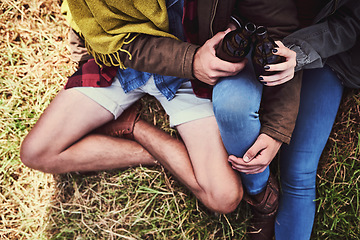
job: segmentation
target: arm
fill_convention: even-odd
[[[278,151],[282,143],[289,143],[295,124],[300,100],[301,78],[301,72],[294,75],[295,57],[295,53],[286,48],[280,43],[277,54],[284,56],[288,60],[284,63],[280,64],[276,70],[281,72],[274,78],[278,83],[274,84],[268,79],[264,78],[265,85],[263,91],[261,119],[261,132],[254,144],[248,150],[242,157],[229,156],[229,160],[233,167],[241,172],[252,173],[262,172],[270,163]],[[248,19],[255,19],[255,23],[263,25],[268,27],[269,32],[273,38],[280,39],[294,31],[298,27],[298,23],[296,19],[296,14],[292,14],[297,10],[292,5],[284,6],[291,1],[283,1],[279,0],[270,3],[274,5],[267,8],[268,14],[263,14],[258,11],[249,11],[248,7],[254,5],[254,7],[262,5],[255,3],[262,0],[257,1],[247,1],[248,5],[243,7]],[[276,14],[282,6],[289,10],[282,9],[287,14]],[[250,14],[260,14],[260,16],[250,16]],[[272,65],[269,70],[275,70]]]
[[[289,81],[280,85],[274,86],[270,84],[264,86],[262,102],[261,123],[262,125],[261,132],[281,142],[289,143],[297,115],[300,96],[301,80],[301,76],[297,75],[292,78],[293,70],[295,63],[294,56],[287,58],[286,66],[282,66],[283,74],[287,68],[291,72],[285,73]],[[281,39],[295,31],[299,26],[299,22],[296,15],[297,10],[294,2],[285,0],[276,0],[272,1],[260,0],[244,0],[238,1],[237,12],[240,16],[246,17],[249,21],[253,22],[257,25],[261,25],[266,26],[271,37],[275,39]],[[279,49],[279,54],[282,50]]]
[[[132,68],[136,70],[170,76],[175,76],[183,78],[192,78],[193,74],[192,64],[194,56],[199,47],[196,45],[165,37],[159,37],[143,34],[139,34],[131,43],[123,45],[123,49],[127,51],[131,54],[131,58],[126,52],[119,51],[120,58],[126,67]]]
[[[318,68],[324,66],[326,58],[348,50],[354,46],[360,33],[360,6],[358,1],[354,0],[348,2],[337,10],[334,14],[330,16],[324,21],[297,31],[290,35],[284,38],[283,43],[286,46],[297,53],[297,63],[296,70],[307,68]]]
[[[140,71],[155,73],[170,76],[175,76],[183,78],[196,78],[210,85],[214,85],[219,78],[236,74],[244,68],[246,62],[236,63],[230,63],[217,58],[215,55],[215,48],[220,41],[225,36],[226,32],[220,32],[200,47],[191,43],[183,42],[171,38],[163,37],[157,37],[143,34],[138,36],[130,43],[122,47],[131,54],[131,58],[124,51],[119,51],[120,58],[123,62],[125,66]],[[113,59],[114,63],[117,60]]]

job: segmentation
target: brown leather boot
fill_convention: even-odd
[[[136,102],[123,112],[118,119],[109,122],[92,131],[92,133],[100,134],[115,137],[125,138],[130,140],[134,140],[133,131],[135,123],[139,120],[140,116],[139,111],[141,108],[141,102]],[[86,172],[73,172],[76,174],[82,176],[92,176],[98,173],[95,171],[88,171]]]
[[[131,140],[135,140],[134,139],[133,131],[135,123],[139,120],[140,116],[139,111],[141,107],[141,105],[139,101],[132,105],[121,114],[118,119],[114,120],[113,120],[94,130],[93,133],[103,134],[109,136],[124,138]]]
[[[248,234],[248,239],[253,240],[272,240],[274,236],[275,220],[279,202],[279,188],[278,183],[275,177],[271,173],[266,187],[264,196],[261,202],[257,202],[252,199],[248,194],[244,194],[244,199],[251,207],[251,211],[253,215],[247,230]]]

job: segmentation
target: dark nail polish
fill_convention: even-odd
[[[258,80],[263,80],[263,77],[258,77]]]
[[[266,70],[270,69],[270,66],[264,66],[265,71]]]
[[[261,82],[265,85],[267,85],[267,82]]]
[[[274,53],[277,53],[279,51],[276,49],[272,49],[273,54]]]

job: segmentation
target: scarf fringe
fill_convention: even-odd
[[[117,66],[121,69],[126,69],[125,65],[123,63],[120,58],[120,53],[118,52],[124,52],[129,56],[129,60],[131,60],[132,56],[130,52],[124,49],[123,50],[121,45],[118,51],[111,53],[105,54],[94,51],[89,44],[85,41],[85,46],[90,54],[94,57],[96,63],[101,67],[104,65],[109,67],[112,66]],[[131,43],[139,34],[137,34],[131,38],[130,39],[131,33],[129,33],[125,38],[125,39],[122,45]]]

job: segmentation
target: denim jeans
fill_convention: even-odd
[[[327,66],[320,69],[304,70],[299,113],[290,145],[282,145],[280,153],[280,167],[281,191],[279,211],[277,217],[275,229],[276,239],[306,240],[310,239],[315,213],[315,187],[317,166],[322,152],[332,128],[342,96],[343,88],[339,80],[331,69]],[[229,153],[241,157],[257,138],[260,130],[260,122],[258,116],[258,111],[261,98],[262,88],[261,84],[256,80],[250,62],[243,71],[236,76],[222,79],[214,88],[213,99],[214,111],[225,147]],[[258,194],[266,185],[269,174],[269,167],[264,172],[257,174],[241,174],[244,187],[249,194]]]
[[[237,76],[223,78],[214,86],[213,93],[213,101],[214,111],[224,145],[227,151],[230,155],[234,155],[242,158],[244,154],[255,141],[259,134],[261,126],[258,113],[260,105],[262,93],[262,84],[256,78],[250,59],[245,67]],[[249,194],[256,194],[261,192],[265,188],[270,172],[268,167],[264,172],[257,174],[248,174],[240,173],[244,187]]]
[[[299,113],[290,145],[283,145],[280,152],[281,191],[280,202],[275,228],[276,240],[288,239],[297,240],[306,240],[310,239],[315,214],[316,206],[315,200],[316,196],[316,176],[319,159],[324,148],[332,128],[342,96],[343,88],[340,81],[330,67],[326,66],[319,69],[304,70],[303,80]]]

